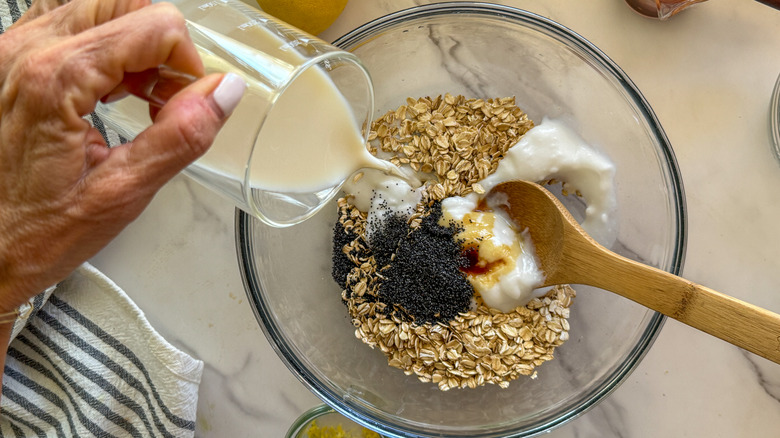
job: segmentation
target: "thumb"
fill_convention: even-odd
[[[150,184],[159,187],[207,151],[227,118],[238,104],[247,86],[245,81],[237,74],[230,73],[223,75],[211,75],[198,80],[173,96],[157,113],[153,124],[137,136],[132,142],[112,149],[111,156],[107,161],[121,160],[123,169],[136,177],[131,179],[143,185]]]

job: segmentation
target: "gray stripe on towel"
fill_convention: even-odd
[[[42,438],[46,438],[44,431],[30,422],[9,412],[4,412],[4,416],[8,418],[11,422],[12,427],[17,436],[22,437],[28,437],[28,434],[24,433],[24,429],[28,429],[32,431],[35,435]]]
[[[65,401],[56,394],[13,368],[8,367],[4,370],[6,378],[11,378],[15,380],[25,387],[34,392],[43,398],[63,412],[71,432],[69,436],[76,436],[76,428],[71,414]],[[34,411],[26,406],[35,407],[34,403],[24,397],[24,403],[14,400],[21,406],[28,410],[31,414],[36,415]],[[14,390],[4,387],[2,392],[5,397],[9,392]],[[57,420],[57,429],[59,434],[61,427]],[[23,397],[20,393],[17,397]],[[50,417],[52,415],[46,414]],[[41,417],[41,415],[36,416]]]
[[[44,357],[63,379],[70,388],[91,407],[101,414],[108,420],[127,431],[134,437],[142,437],[142,434],[125,418],[112,410],[106,405],[86,390],[67,374],[74,371],[72,363],[68,363],[69,367],[66,371],[52,362],[51,356],[59,357],[67,363],[66,359],[55,353],[50,356],[38,345],[43,344],[50,349],[53,342],[32,325],[28,325],[26,329],[28,333],[33,334],[40,342],[30,339],[23,334],[18,336],[16,339],[24,344],[41,356]],[[62,349],[53,344],[58,351]]]
[[[83,375],[98,385],[112,397],[134,412],[143,422],[149,433],[154,433],[154,429],[150,423],[147,413],[151,415],[158,432],[167,437],[173,436],[159,419],[146,390],[141,383],[124,368],[119,365],[99,349],[93,346],[45,311],[41,311],[38,316],[39,319],[65,338],[73,345],[77,347],[116,375],[131,387],[143,395],[147,405],[150,409],[146,409],[130,397],[120,391],[113,384],[72,356],[64,357],[67,353],[61,349],[62,353],[57,354]]]
[[[22,14],[22,10],[26,11],[27,7],[20,4],[14,0],[7,0],[6,2],[13,22],[16,22],[20,18]]]
[[[58,437],[66,438],[62,425],[57,418],[48,413],[43,409],[32,403],[20,394],[7,386],[3,386],[3,397],[6,397],[27,411],[33,416],[55,428]]]
[[[102,438],[113,438],[114,436],[100,428],[100,426],[90,420],[83,412],[80,408],[78,402],[74,397],[74,392],[72,386],[69,386],[60,379],[57,378],[54,373],[43,364],[35,360],[16,348],[11,347],[8,351],[8,356],[27,367],[54,384],[66,395],[80,423],[91,433],[97,437]],[[66,412],[70,417],[70,411],[66,410]],[[7,374],[9,367],[6,367]],[[49,359],[43,356],[44,359]]]
[[[24,437],[24,433],[22,429],[15,424],[9,422],[8,424],[14,434],[15,438],[22,438]]]
[[[132,363],[144,377],[151,391],[153,397],[168,420],[175,425],[186,430],[194,430],[195,426],[195,422],[180,417],[171,412],[162,399],[159,394],[147,369],[139,358],[127,346],[93,322],[67,303],[56,296],[52,295],[49,300],[50,303],[66,314],[107,345],[112,348]]]
[[[75,399],[72,387],[68,386],[43,364],[35,360],[17,349],[12,347],[8,351],[8,356],[30,369],[35,371],[41,376],[56,385],[68,399],[79,420],[79,423],[93,435],[100,438],[116,438],[102,429],[85,415],[79,406],[78,400]],[[6,367],[6,373],[8,373],[8,367]],[[70,417],[70,411],[66,411]]]

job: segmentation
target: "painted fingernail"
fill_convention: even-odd
[[[234,73],[227,73],[222,80],[213,93],[213,97],[216,103],[226,117],[230,115],[239,103],[247,87],[247,84],[241,77]]]

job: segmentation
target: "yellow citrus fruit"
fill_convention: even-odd
[[[348,0],[256,0],[263,11],[308,33],[316,35],[328,28],[336,19],[341,13],[346,5]]]

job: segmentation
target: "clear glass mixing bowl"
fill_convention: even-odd
[[[495,385],[442,392],[434,384],[421,382],[388,365],[384,355],[357,340],[337,285],[331,278],[332,227],[336,219],[335,203],[304,223],[287,229],[272,229],[238,210],[236,218],[237,250],[248,296],[265,334],[291,372],[325,402],[344,415],[387,436],[522,437],[547,431],[580,415],[613,391],[633,370],[656,338],[665,318],[626,299],[598,289],[576,286],[578,294],[572,307],[570,340],[555,351],[555,359],[538,367],[538,379],[520,378],[504,390]],[[613,251],[679,275],[684,258],[686,229],[685,204],[681,179],[673,151],[650,106],[625,73],[600,50],[569,29],[537,15],[509,7],[488,4],[457,2],[414,7],[367,23],[337,40],[335,44],[357,54],[367,67],[375,83],[377,116],[404,103],[405,98],[450,93],[482,98],[516,96],[518,103],[537,123],[546,117],[562,120],[612,159],[617,168],[616,181],[619,212],[619,235]]]

